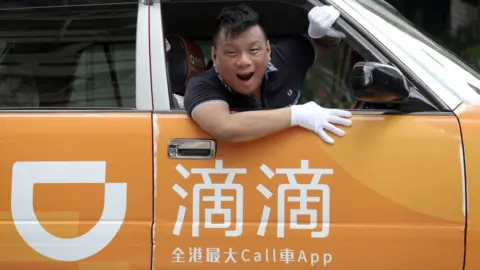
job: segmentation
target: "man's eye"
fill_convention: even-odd
[[[257,52],[260,50],[258,48],[254,48],[250,50],[253,52]]]

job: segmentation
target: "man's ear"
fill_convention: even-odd
[[[267,51],[269,58],[270,61],[271,59],[270,60],[271,53],[271,48],[269,40],[267,40]]]
[[[213,66],[216,67],[216,53],[215,48],[213,45],[211,48],[211,58]]]

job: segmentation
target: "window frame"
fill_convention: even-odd
[[[432,91],[418,80],[403,66],[390,60],[391,56],[388,52],[379,47],[378,42],[372,41],[373,37],[357,27],[355,23],[359,24],[351,18],[346,18],[343,13],[334,26],[345,33],[347,37],[345,42],[354,49],[358,51],[368,61],[373,61],[385,64],[393,65],[405,74],[409,82],[413,84],[418,89],[420,94],[439,109],[434,111],[424,112],[411,112],[408,114],[421,114],[444,113],[446,106]],[[187,113],[185,109],[180,109],[172,107],[174,97],[169,88],[165,60],[166,55],[163,41],[164,37],[160,3],[152,3],[156,6],[155,11],[152,15],[152,22],[157,21],[160,23],[152,24],[152,33],[156,33],[151,36],[152,44],[152,48],[156,48],[151,53],[157,57],[152,57],[152,66],[156,64],[156,69],[152,69],[153,78],[159,77],[153,85],[154,103],[154,111],[157,112],[183,114]],[[357,108],[348,110],[355,114],[373,114],[384,113],[402,115],[406,113],[397,110],[379,109],[368,109]],[[309,9],[315,5],[320,6],[324,5],[324,0],[304,0],[302,3],[285,0],[275,0],[275,2],[289,2],[301,8]],[[160,70],[166,72],[159,75]],[[209,0],[203,3],[208,4]]]
[[[443,114],[447,113],[451,116],[452,112],[438,95],[424,83],[405,65],[391,52],[380,44],[371,33],[369,33],[359,25],[360,23],[341,10],[341,15],[334,27],[346,33],[348,44],[357,50],[361,50],[363,54],[367,55],[369,58],[364,60],[369,61],[373,61],[393,66],[399,69],[405,76],[408,82],[412,84],[417,89],[417,94],[421,96],[436,107],[436,110],[428,111],[424,112],[420,111],[416,111],[408,112],[408,114]],[[393,115],[402,115],[407,113],[398,110],[380,109],[370,109],[354,108],[356,109],[351,109],[352,113],[368,114],[372,112],[379,113],[387,113]],[[327,4],[332,4],[330,0],[304,0],[319,6]],[[359,104],[366,104],[366,102],[359,102]]]
[[[358,12],[346,4],[344,0],[306,0],[318,2],[321,5],[327,4],[337,7],[340,11],[343,20],[356,30],[362,36],[388,60],[384,63],[392,65],[399,69],[417,89],[419,94],[436,106],[439,110],[422,113],[424,114],[439,113],[453,114],[453,109],[462,102],[456,95],[449,92],[434,78],[426,72],[423,68],[419,68],[417,63],[407,55],[403,58],[405,52],[398,49],[384,34],[377,26],[370,25],[370,22],[365,20]]]
[[[149,34],[150,47],[152,48],[150,52],[150,62],[151,82],[153,110],[156,111],[169,112],[174,110],[173,106],[173,95],[171,92],[168,81],[168,72],[166,60],[166,51],[164,30],[161,6],[160,0],[144,0],[149,2],[149,15],[150,19]]]
[[[110,108],[94,107],[21,107],[0,108],[0,113],[11,112],[31,112],[35,113],[42,112],[101,112],[134,112],[151,111],[153,110],[151,85],[150,80],[151,79],[150,66],[149,27],[149,6],[145,4],[143,0],[138,0],[137,6],[135,44],[135,101],[136,105],[135,108],[129,107],[114,107]],[[81,7],[82,9],[96,5],[91,4],[87,5],[71,5],[70,8]],[[114,2],[110,1],[106,1],[100,5],[117,4]],[[54,8],[56,7],[42,6],[41,8]],[[92,43],[81,51],[87,48],[97,43]],[[126,3],[116,3],[122,5]],[[130,3],[134,4],[135,0]],[[78,66],[78,58],[77,63]]]

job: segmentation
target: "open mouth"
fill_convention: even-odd
[[[254,73],[255,72],[250,72],[252,73],[238,74],[237,73],[237,77],[241,80],[243,81],[247,81],[249,80],[253,77]]]

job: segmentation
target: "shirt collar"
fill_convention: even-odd
[[[264,75],[265,79],[268,79],[268,74],[272,72],[278,71],[278,70],[270,61],[267,65],[267,67]],[[233,91],[229,85],[228,86],[221,77],[216,67],[215,66],[214,71],[218,78],[222,83],[224,87],[230,91]]]

